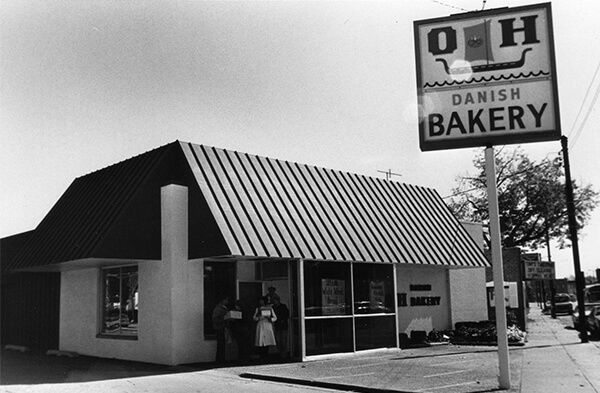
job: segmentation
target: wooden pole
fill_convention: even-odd
[[[578,245],[577,226],[575,214],[573,189],[570,172],[570,166],[568,150],[568,141],[566,136],[561,136],[561,142],[564,162],[565,174],[565,186],[570,236],[574,262],[575,278],[579,315],[580,337],[582,343],[588,343],[587,322],[585,313],[584,294],[585,280],[581,271]]]

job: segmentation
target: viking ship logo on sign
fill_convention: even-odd
[[[420,132],[421,150],[432,150],[560,139],[558,107],[551,27],[550,4],[456,15],[449,18],[437,19],[415,22],[415,35],[417,54],[417,76],[419,100]]]

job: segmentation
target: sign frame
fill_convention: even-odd
[[[548,261],[538,261],[524,260],[524,267],[525,275],[524,279],[528,281],[533,281],[554,280],[556,275],[555,270],[555,263]]]
[[[557,140],[561,138],[560,116],[552,19],[551,2],[516,7],[492,9],[484,11],[471,12],[430,19],[415,21],[414,27],[419,123],[419,142],[421,151],[427,151],[512,144]],[[529,81],[525,81],[528,77],[524,75],[521,80],[517,75],[513,81],[510,76],[502,81],[494,80],[498,71],[481,71],[480,77],[475,77],[466,82],[457,82],[453,80],[443,87],[437,85],[425,87],[424,66],[431,67],[432,52],[422,53],[426,44],[431,52],[431,40],[424,31],[429,27],[444,25],[450,28],[470,22],[476,23],[489,18],[509,17],[530,12],[543,13],[545,23],[537,23],[536,28],[543,28],[545,47],[537,51],[529,49],[530,56],[541,51],[547,59],[542,62],[550,74],[539,77],[529,77]],[[447,97],[454,91],[464,91],[471,89],[505,86],[520,86],[525,83],[551,91],[543,95],[548,100],[547,114],[551,119],[540,125],[541,129],[530,130],[524,125],[516,131],[514,125],[521,125],[511,117],[510,127],[500,130],[479,128],[479,134],[473,132],[475,127],[471,128],[465,133],[459,127],[460,135],[434,139],[432,134],[431,115],[432,107],[447,107],[451,102]],[[454,44],[458,51],[467,48],[466,37],[451,43],[445,30],[438,34],[442,37],[442,43],[437,43],[437,48],[443,50]],[[495,110],[491,105],[485,106],[473,106],[473,111],[480,109],[488,110],[489,123],[498,116],[517,116],[519,109],[514,109],[514,113],[492,114],[491,110]],[[525,35],[525,27],[513,26],[513,36],[518,35],[518,39]],[[448,66],[439,64],[439,73],[447,72],[446,78],[451,78]],[[522,92],[539,98],[540,94],[529,93],[524,88]],[[543,113],[541,108],[537,108],[540,119]],[[436,131],[441,131],[443,127],[441,121]],[[488,32],[497,31],[487,25]],[[521,47],[525,47],[526,39],[522,39]],[[445,97],[440,101],[430,98]],[[470,122],[475,115],[469,114]],[[486,40],[483,46],[490,46]],[[533,108],[530,117],[535,116]],[[514,25],[524,22],[517,20]],[[447,132],[450,134],[450,121]],[[525,62],[525,53],[521,56]],[[473,79],[483,79],[474,82]],[[459,49],[460,42],[463,46]],[[445,57],[441,54],[438,58]]]

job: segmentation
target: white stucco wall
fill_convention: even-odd
[[[450,290],[452,327],[458,322],[473,321],[480,321],[488,319],[487,301],[486,297],[485,268],[469,268],[465,269],[453,269],[449,270],[449,280]]]
[[[441,267],[416,267],[397,266],[397,290],[400,294],[405,293],[407,298],[407,306],[398,308],[398,315],[399,333],[405,333],[409,335],[412,330],[422,330],[427,331],[453,329],[456,322],[469,321],[479,321],[488,319],[487,311],[485,281],[485,268],[446,269]],[[410,297],[436,297],[440,296],[440,305],[430,306],[411,306]],[[410,291],[410,284],[415,285],[431,285],[431,291]]]
[[[61,305],[59,347],[65,351],[72,351],[86,355],[173,365],[200,362],[214,361],[216,345],[215,341],[205,341],[203,327],[203,261],[188,261],[187,188],[171,184],[162,189],[163,210],[162,223],[163,236],[162,247],[162,261],[112,261],[122,265],[137,264],[139,269],[139,304],[138,317],[139,327],[137,340],[127,340],[115,338],[97,337],[101,327],[102,288],[100,280],[101,270],[96,268],[68,271],[61,273]]]
[[[61,276],[61,304],[59,348],[64,351],[73,351],[83,355],[124,359],[129,360],[138,360],[141,354],[146,352],[142,344],[138,341],[106,339],[96,337],[100,327],[100,295],[101,291],[99,277],[100,272],[97,268],[63,272]]]
[[[442,267],[410,266],[400,265],[397,269],[397,292],[400,294],[406,294],[407,302],[407,306],[398,306],[398,319],[399,333],[405,333],[410,336],[411,330],[422,330],[428,332],[432,330],[442,330],[450,328],[450,308],[447,270]],[[427,306],[411,306],[411,297],[440,297],[440,304]],[[410,285],[431,285],[431,291],[411,291]]]
[[[180,364],[209,361],[214,357],[213,342],[204,342],[202,304],[202,262],[183,261],[174,271],[157,261],[139,263],[139,327],[138,340],[126,340],[114,338],[96,337],[100,330],[101,288],[99,279],[100,269],[88,269],[71,271],[62,273],[61,282],[60,349],[64,351],[73,351],[84,355],[167,364]],[[177,281],[177,290],[173,293],[171,286],[174,277]]]

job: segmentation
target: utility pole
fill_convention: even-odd
[[[562,136],[561,141],[566,179],[566,184],[565,188],[569,227],[571,241],[572,245],[574,264],[576,288],[579,314],[580,338],[582,343],[588,343],[587,322],[585,313],[584,292],[585,283],[583,273],[581,272],[579,255],[576,220],[574,202],[573,190],[570,171],[570,165],[568,151],[568,140],[566,136]]]
[[[554,283],[555,277],[550,280],[551,302],[551,317],[556,320],[556,308],[555,295],[556,293]],[[547,224],[546,225],[546,245],[547,249],[548,261],[550,263],[552,263],[550,247],[550,243],[549,230]]]

